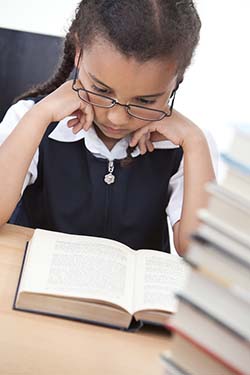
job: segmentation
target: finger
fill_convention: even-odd
[[[138,130],[133,134],[130,142],[130,146],[133,147],[137,145],[139,141],[142,137],[148,135],[146,134],[153,132],[151,131],[155,131],[155,125],[152,124],[150,125],[145,126]]]
[[[71,115],[73,118],[73,116],[77,117],[80,111],[78,108],[77,110],[72,113]]]
[[[76,117],[80,119],[80,118],[84,112],[80,107],[79,109],[78,109],[71,114],[71,117]]]
[[[82,125],[83,124],[79,123],[73,127],[72,130],[73,133],[76,134],[81,130],[82,130]]]
[[[138,143],[138,146],[140,150],[141,155],[143,155],[147,152],[146,141],[146,136],[144,136],[146,135],[142,136]]]
[[[147,140],[146,143],[147,150],[150,152],[153,152],[154,150],[154,146],[152,142],[150,141],[152,140]]]
[[[70,119],[67,123],[68,126],[70,127],[75,126],[75,124],[79,122],[83,114],[83,112],[79,109],[75,111],[71,114]]]
[[[156,142],[162,140],[162,135],[158,132],[153,132],[152,131],[151,136],[150,138],[151,142]]]
[[[83,127],[85,131],[89,130],[89,129],[91,126],[93,122],[94,118],[94,111],[92,106],[91,105],[87,105],[86,109],[85,110],[85,122],[83,126]]]
[[[76,133],[80,131],[82,128],[83,130],[86,123],[87,117],[87,116],[85,112],[85,109],[83,110],[80,109],[80,110],[75,111],[74,114],[76,116],[75,118],[68,121],[68,127],[72,127],[75,128],[74,133]]]
[[[70,120],[69,120],[67,124],[69,128],[74,128],[74,127],[79,125],[80,123],[81,125],[82,129],[84,125],[86,120],[86,116],[83,112],[79,111],[78,112],[76,117]]]
[[[81,124],[82,129],[84,129],[85,123],[86,125],[87,117],[85,113],[83,114],[82,115],[79,119],[79,123]]]
[[[74,127],[77,123],[78,125],[79,119],[77,118],[76,118],[69,120],[67,123],[67,125],[69,128]]]

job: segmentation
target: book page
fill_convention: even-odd
[[[171,254],[150,250],[138,250],[136,258],[136,285],[134,299],[134,311],[146,310],[147,309],[164,310],[170,312],[176,312],[177,306],[177,300],[175,296],[175,293],[184,288],[188,273],[188,267],[180,257]]]
[[[36,230],[35,234],[32,240],[31,250],[28,256],[25,266],[25,271],[23,274],[20,290],[79,298],[99,299],[120,305],[130,312],[132,304],[133,287],[135,270],[135,252],[124,245],[112,240],[86,236],[78,236],[40,230]]]

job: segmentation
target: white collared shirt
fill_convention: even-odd
[[[55,129],[50,133],[49,137],[59,142],[74,142],[85,138],[85,144],[87,148],[95,157],[107,159],[111,161],[115,159],[124,159],[127,155],[127,148],[129,143],[130,137],[128,136],[118,141],[110,151],[97,135],[93,126],[87,132],[82,130],[76,134],[73,134],[72,129],[68,128],[67,123],[70,118],[69,116],[59,122]],[[169,183],[172,191],[168,206],[166,208],[166,212],[172,226],[180,219],[181,215],[183,199],[183,158],[176,174],[172,176]],[[0,146],[13,130],[24,115],[34,104],[34,101],[30,100],[21,100],[9,108],[3,120],[0,124]],[[22,193],[28,185],[33,184],[37,178],[37,168],[39,156],[39,150],[37,149],[29,167],[28,171],[23,184]],[[212,158],[215,173],[217,173],[218,157],[218,153],[216,145],[210,133],[206,131],[205,133],[209,146]],[[177,148],[178,147],[171,142],[166,140],[167,141],[153,142],[155,149]],[[138,147],[132,152],[132,157],[136,157],[141,154]]]

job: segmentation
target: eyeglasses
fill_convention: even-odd
[[[159,121],[166,117],[170,117],[172,114],[175,97],[179,84],[172,93],[170,98],[169,109],[169,113],[161,110],[148,108],[147,107],[131,104],[122,104],[116,99],[103,95],[95,93],[82,87],[80,88],[76,87],[76,82],[78,78],[78,69],[80,58],[79,57],[72,84],[72,89],[77,93],[79,98],[85,102],[94,106],[108,109],[112,108],[117,105],[124,107],[129,115],[135,118],[145,121]]]

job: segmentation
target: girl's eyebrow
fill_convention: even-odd
[[[96,82],[109,89],[111,90],[113,89],[98,79],[92,74],[89,72],[88,71],[88,75]]]
[[[139,97],[142,98],[156,98],[161,96],[165,94],[167,92],[161,92],[159,93],[158,93],[150,95],[139,95],[139,96],[137,95],[138,99]],[[89,71],[88,74],[95,82],[100,84],[105,87],[111,90],[113,90],[113,89],[101,81],[92,74]]]
[[[150,95],[142,95],[136,97],[149,98],[154,98],[159,97],[165,94],[167,92],[160,92],[162,93],[158,93]]]

